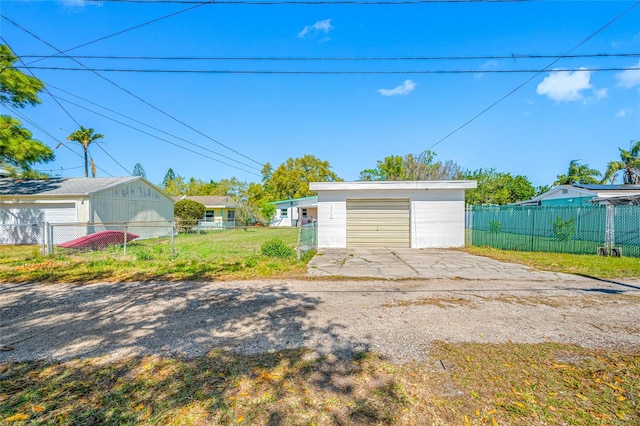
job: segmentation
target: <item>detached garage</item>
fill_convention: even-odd
[[[459,247],[464,246],[464,190],[476,188],[477,181],[414,181],[412,182],[334,182],[310,183],[310,189],[318,193],[318,248],[375,247],[438,248]]]
[[[141,177],[116,177],[112,178],[98,178],[0,179],[0,221],[3,231],[0,235],[0,244],[35,244],[41,239],[42,224],[85,224],[83,235],[105,229],[104,224],[130,222],[147,223],[171,223],[173,219],[173,201],[169,196]],[[165,229],[146,226],[142,228],[129,230],[142,236],[154,236],[158,233],[166,233]]]

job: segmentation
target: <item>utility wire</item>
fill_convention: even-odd
[[[160,73],[171,74],[252,74],[329,75],[357,75],[402,74],[497,74],[520,73],[535,73],[534,78],[538,75],[549,70],[550,66],[558,62],[559,59],[541,69],[523,69],[491,70],[473,69],[451,70],[325,70],[246,70],[174,69],[137,69],[115,68],[91,68],[85,67],[81,68],[63,67],[31,67],[38,70],[91,72],[96,73],[102,72],[125,73],[149,73],[156,74]],[[591,67],[569,68],[558,70],[560,71],[575,72],[613,71],[636,70],[640,70],[639,66],[633,66],[629,67],[603,67],[595,68]]]
[[[54,101],[78,127],[81,127],[80,123],[75,119],[73,115],[61,104],[55,96],[54,97],[44,84],[43,89]],[[105,150],[101,146],[97,146],[110,158],[123,169],[126,173],[131,174],[126,168]],[[18,59],[25,67],[34,78],[37,78],[30,68],[26,66],[22,59],[19,56]],[[9,45],[4,38],[0,36],[0,40],[6,45],[13,51]]]
[[[468,125],[506,99],[543,73],[547,71],[567,55],[568,55],[589,41],[630,12],[640,4],[640,1],[638,1],[632,5],[580,42],[570,49],[563,55],[551,62],[545,67],[523,82],[468,120],[440,139],[425,150],[425,152],[430,150],[444,141]]]
[[[280,0],[267,0],[263,1],[257,0],[216,0],[212,4],[227,5],[411,5],[424,4],[447,3],[520,3],[541,1],[543,0],[388,0],[384,1],[380,0]],[[169,3],[186,4],[198,4],[204,2],[197,0],[84,0],[88,2],[109,3],[129,3],[152,4],[165,4]]]
[[[155,127],[116,111],[98,104],[89,100],[62,89],[53,85],[49,84],[49,86],[59,91],[90,104],[98,107],[117,115],[154,130],[171,137],[182,141],[188,144],[209,152],[231,161],[256,170],[260,170],[253,166],[219,153],[208,148],[185,139]]]
[[[75,155],[84,160],[84,157],[69,147],[64,143],[50,133],[45,129],[32,120],[24,114],[14,108],[10,107],[13,113],[28,123],[31,127],[35,128],[58,143],[57,147],[62,146],[73,153]],[[100,167],[96,166],[99,170],[112,177],[114,176],[111,173]],[[84,168],[84,166],[81,166],[77,168]]]
[[[31,62],[29,65],[38,62],[47,58],[54,58],[66,53],[107,39],[149,25],[174,16],[187,12],[205,5],[212,2],[214,0],[210,0],[209,2],[202,1],[195,4],[195,6],[189,7],[145,22],[113,33],[76,46],[65,50],[57,54],[41,57],[35,61]]]
[[[181,145],[145,131],[113,118],[68,100],[67,99],[59,98],[62,101],[92,113],[109,120],[136,131],[185,150],[200,156],[217,162],[225,165],[257,176],[262,176],[259,174],[222,161]]]
[[[262,167],[264,165],[256,160],[216,140],[190,125],[145,100],[94,70],[92,70],[76,59],[70,58],[71,59],[85,69],[91,70],[94,74],[143,103],[148,106],[174,121],[184,126],[206,138],[219,145],[222,146],[238,155],[255,163]],[[62,54],[64,54],[61,50],[41,38],[32,32],[23,27],[16,22],[4,15],[0,15],[4,19],[11,23],[18,28],[32,36],[38,40]]]
[[[78,126],[81,126],[76,119],[54,98],[45,86],[43,86],[43,90],[48,94],[49,94],[58,105],[73,122]],[[24,66],[20,67],[13,67],[18,68],[26,69],[33,78],[37,78],[30,68],[26,65],[20,56],[17,56],[18,61]],[[13,50],[7,41],[0,35],[0,39],[13,53]]]
[[[514,61],[528,59],[577,58],[611,58],[616,57],[625,58],[629,57],[633,58],[640,57],[640,53],[594,53],[588,54],[561,55],[557,54],[521,54],[499,55],[469,56],[417,56],[363,57],[201,57],[179,56],[145,56],[93,55],[67,55],[68,58],[79,59],[129,60],[156,61],[230,61],[317,61],[321,62],[334,61],[428,61],[467,60],[510,60]],[[24,59],[30,59],[35,58],[42,59],[55,57],[58,55],[20,55]]]

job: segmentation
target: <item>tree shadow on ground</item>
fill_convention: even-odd
[[[292,292],[284,286],[275,285],[256,288],[230,284],[153,282],[139,283],[43,286],[36,284],[6,285],[2,287],[0,311],[0,344],[9,345],[12,350],[0,353],[0,419],[26,412],[31,420],[44,423],[96,424],[172,423],[184,418],[186,423],[205,424],[291,424],[290,418],[324,424],[390,423],[407,402],[400,386],[389,372],[370,366],[382,361],[369,361],[368,344],[348,340],[338,323],[316,323],[310,315],[322,302],[321,298]]]

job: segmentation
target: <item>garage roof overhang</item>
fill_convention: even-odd
[[[477,181],[473,180],[444,180],[442,181],[378,181],[372,182],[368,181],[350,182],[313,182],[309,184],[312,191],[337,191],[360,190],[459,190],[473,189],[477,187]]]

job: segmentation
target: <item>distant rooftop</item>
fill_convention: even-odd
[[[596,191],[605,191],[609,190],[616,191],[624,190],[635,191],[640,191],[640,185],[617,185],[595,184],[584,184],[574,183],[572,186],[579,188]]]
[[[35,196],[39,195],[46,196],[87,196],[114,186],[134,181],[142,178],[135,176],[128,177],[94,178],[64,178],[32,179],[0,178],[0,196]]]

